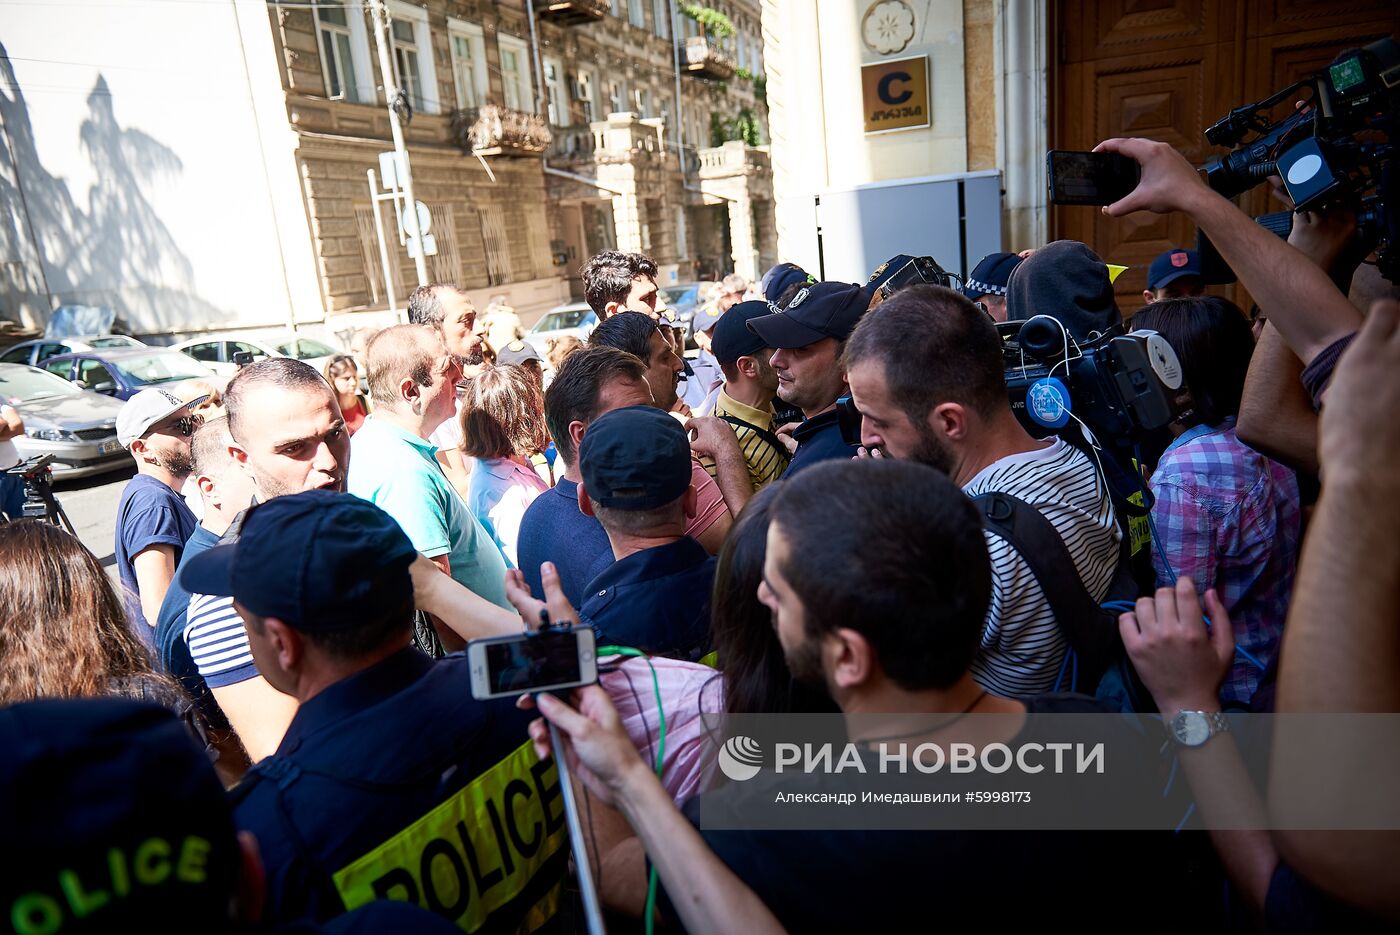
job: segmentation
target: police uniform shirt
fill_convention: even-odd
[[[642,550],[616,561],[588,585],[580,612],[581,621],[595,629],[599,644],[629,646],[652,654],[697,660],[709,650],[709,603],[716,562],[696,540],[684,535],[672,543]]]
[[[793,432],[793,438],[798,442],[798,446],[782,478],[792,477],[800,470],[825,460],[851,458],[857,454],[857,446],[847,445],[840,434],[838,411],[834,408],[802,422]]]
[[[457,654],[435,662],[413,649],[406,649],[318,693],[301,706],[276,754],[258,764],[234,793],[236,823],[257,836],[268,879],[266,922],[272,924],[301,918],[326,919],[383,897],[417,903],[469,931],[535,930],[555,918],[568,856],[567,836],[557,771],[552,761],[539,761],[525,731],[532,714],[516,710],[511,700],[474,701],[465,657]]]

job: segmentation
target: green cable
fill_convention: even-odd
[[[659,722],[659,733],[655,769],[658,778],[662,778],[666,735],[666,722],[659,685],[659,679],[654,666],[647,654],[635,648],[609,645],[597,648],[598,656],[616,655],[641,658],[647,662],[652,675]],[[651,862],[648,877],[647,897],[645,907],[645,928],[647,935],[653,934],[658,875],[655,863]]]

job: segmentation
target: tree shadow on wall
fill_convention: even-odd
[[[80,149],[92,165],[95,181],[88,191],[86,209],[75,201],[66,181],[50,172],[40,160],[26,99],[4,46],[0,43],[0,120],[9,142],[0,151],[0,236],[9,236],[11,244],[27,240],[22,213],[25,209],[40,252],[52,304],[108,304],[129,327],[144,332],[178,331],[224,321],[228,314],[197,294],[194,268],[146,195],[147,190],[183,172],[183,164],[173,150],[141,131],[122,127],[116,119],[111,91],[100,73],[87,99],[88,114],[79,131]],[[208,226],[212,229],[220,220],[210,216]]]

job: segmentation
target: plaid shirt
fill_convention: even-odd
[[[1180,436],[1168,447],[1149,483],[1156,502],[1152,510],[1162,549],[1154,548],[1153,561],[1159,585],[1171,585],[1177,576],[1190,575],[1202,593],[1213,586],[1230,614],[1237,645],[1266,667],[1276,655],[1295,577],[1300,535],[1300,493],[1294,473],[1238,441],[1232,417],[1216,427],[1197,425]],[[1220,693],[1223,704],[1246,705],[1256,689],[1262,669],[1238,655]]]

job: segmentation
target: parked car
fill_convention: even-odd
[[[208,368],[184,354],[166,348],[144,348],[64,354],[42,362],[42,369],[83,389],[125,400],[146,387],[190,379],[208,378],[214,375]]]
[[[108,396],[82,390],[70,383],[42,370],[25,365],[0,363],[0,400],[14,406],[25,423],[25,434],[13,440],[22,460],[45,453],[55,455],[51,467],[54,478],[78,478],[127,466],[132,462],[116,438],[115,420],[123,402]]]
[[[319,372],[323,372],[326,364],[331,357],[342,352],[319,340],[296,335],[271,339],[238,334],[223,334],[202,336],[174,344],[171,349],[185,353],[219,375],[232,376],[238,369],[234,359],[236,353],[250,353],[253,361],[272,357],[291,357],[304,361]]]
[[[37,339],[17,344],[0,353],[0,363],[16,363],[37,366],[50,357],[77,352],[108,349],[141,348],[147,346],[142,342],[127,335],[81,335],[56,339],[52,338]]]
[[[559,306],[545,313],[531,328],[525,338],[541,355],[545,352],[547,340],[570,335],[585,342],[598,322],[597,316],[586,303],[577,302]]]

